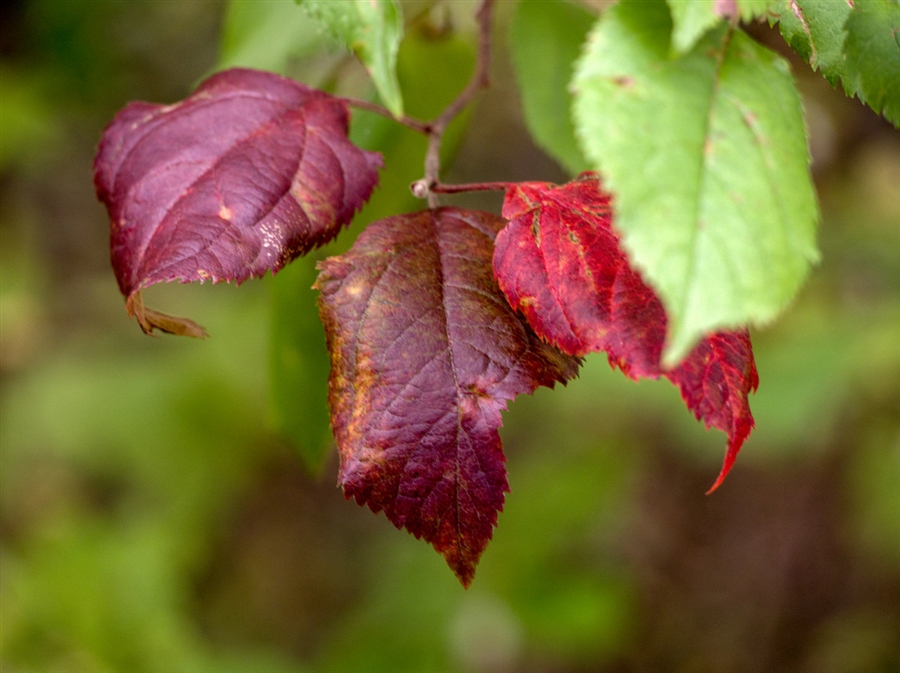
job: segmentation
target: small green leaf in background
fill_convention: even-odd
[[[290,59],[310,56],[323,46],[325,38],[316,22],[311,20],[304,12],[299,11],[294,0],[269,0],[262,2],[255,0],[231,0],[226,10],[221,34],[220,55],[217,70],[240,66],[256,68],[285,74]]]
[[[688,54],[669,59],[670,14],[664,2],[645,3],[626,0],[606,12],[593,31],[575,75],[575,125],[585,151],[616,196],[617,225],[632,260],[663,299],[670,321],[664,363],[671,367],[687,354],[698,338],[714,329],[772,320],[793,297],[816,257],[815,226],[819,214],[809,172],[805,130],[799,96],[785,60],[724,23],[704,36]]]
[[[298,0],[309,16],[314,18],[327,29],[329,33],[357,55],[368,70],[381,99],[393,115],[403,116],[403,100],[396,72],[396,61],[400,42],[403,36],[403,22],[401,9],[396,0],[348,0],[342,3],[331,0]]]
[[[537,144],[574,175],[588,169],[589,165],[577,144],[570,112],[571,95],[568,90],[573,64],[579,55],[581,46],[595,19],[594,15],[578,6],[559,0],[523,0],[519,4],[510,24],[509,45],[521,97],[526,123]]]
[[[845,89],[849,94],[858,96],[860,100],[887,119],[895,126],[900,127],[900,3],[896,0],[856,0],[845,25],[847,33],[844,49],[846,54]]]
[[[58,142],[61,131],[54,116],[54,100],[42,92],[42,83],[40,79],[18,71],[3,63],[0,67],[0,99],[2,103],[2,131],[0,135],[0,170],[5,172],[16,167],[35,164],[53,152]]]
[[[681,0],[667,0],[672,17],[674,26],[672,34],[672,47],[675,54],[683,54],[693,48],[697,41],[705,32],[722,19],[721,15],[715,11],[715,0],[695,0],[688,2]]]
[[[814,70],[818,70],[834,87],[844,74],[844,25],[851,8],[846,2],[823,2],[815,0],[781,0],[773,11],[774,15],[778,17],[779,27],[782,35],[791,48],[806,60]]]

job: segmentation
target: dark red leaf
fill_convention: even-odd
[[[508,189],[502,213],[511,222],[497,237],[493,263],[496,278],[512,306],[526,316],[538,335],[568,353],[579,356],[594,351],[606,351],[611,364],[633,379],[666,377],[679,387],[683,400],[697,418],[728,433],[729,442],[724,465],[710,492],[723,481],[754,424],[747,394],[757,388],[758,382],[748,331],[722,331],[702,340],[680,365],[666,372],[659,364],[668,325],[664,307],[655,293],[629,265],[612,224],[611,196],[601,190],[596,174],[584,173],[574,182],[559,186],[546,183],[522,183]]]
[[[275,74],[236,68],[209,77],[187,100],[167,106],[136,102],[125,107],[106,129],[94,163],[96,192],[111,216],[111,260],[128,309],[148,332],[155,328],[182,333],[180,321],[143,308],[138,291],[161,281],[241,281],[276,271],[296,257],[333,239],[368,197],[377,181],[380,155],[360,150],[347,140],[348,114],[345,102]]]
[[[321,290],[320,307],[332,360],[330,391],[332,422],[341,457],[339,482],[348,496],[378,512],[383,510],[392,523],[431,543],[442,554],[464,585],[471,583],[477,561],[490,539],[508,487],[500,438],[501,412],[515,396],[574,377],[579,362],[540,340],[507,303],[495,282],[490,264],[494,235],[506,222],[490,213],[445,208],[389,218],[369,225],[348,253],[322,262],[317,287]]]

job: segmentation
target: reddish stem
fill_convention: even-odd
[[[382,106],[372,102],[356,99],[343,97],[339,99],[352,107],[369,111],[394,120],[423,135],[427,135],[431,133],[432,124],[405,116],[399,117],[394,116],[391,112]]]
[[[507,182],[489,182],[456,184],[446,184],[438,182],[430,186],[430,191],[436,193],[448,194],[479,191],[505,191],[515,184]]]

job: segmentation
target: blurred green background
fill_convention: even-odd
[[[823,260],[786,315],[753,335],[761,385],[751,404],[758,424],[730,477],[713,496],[702,495],[719,470],[726,438],[697,424],[667,382],[631,383],[595,355],[569,386],[517,400],[505,417],[504,438],[512,491],[472,588],[465,592],[434,551],[344,498],[335,486],[336,458],[332,449],[317,474],[303,467],[327,445],[324,339],[314,310],[313,260],[300,260],[277,277],[241,286],[162,286],[146,293],[154,306],[204,323],[212,336],[206,342],[147,337],[126,317],[108,261],[106,213],[94,197],[90,163],[104,125],[129,99],[175,102],[215,68],[238,63],[279,70],[318,86],[358,96],[372,95],[365,74],[351,59],[327,45],[292,2],[259,0],[16,0],[0,8],[0,289],[0,461],[0,669],[5,673],[568,672],[778,672],[827,673],[900,671],[900,133],[791,57],[804,97],[823,218],[820,231]],[[504,42],[512,3],[499,3],[493,84],[450,135],[447,180],[566,180],[563,170],[533,146],[524,128]],[[408,111],[424,117],[436,114],[468,78],[473,56],[472,3],[404,2],[409,31],[398,64]],[[355,113],[354,139],[385,152],[388,167],[370,206],[330,251],[346,248],[367,220],[417,207],[406,186],[421,173],[423,140],[385,120]],[[498,194],[446,198],[445,203],[499,210]],[[783,52],[780,38],[762,24],[752,34]]]

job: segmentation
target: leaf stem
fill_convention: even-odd
[[[505,191],[516,183],[506,182],[490,182],[455,184],[446,184],[439,182],[427,186],[422,179],[413,184],[412,189],[415,194],[417,186],[421,190],[426,187],[433,193],[442,194],[448,194],[479,191]],[[419,187],[420,183],[423,186]]]
[[[338,98],[348,105],[352,107],[369,111],[391,119],[423,135],[427,135],[431,133],[432,124],[415,119],[407,116],[397,117],[384,107],[372,102],[358,99],[343,97]]]

